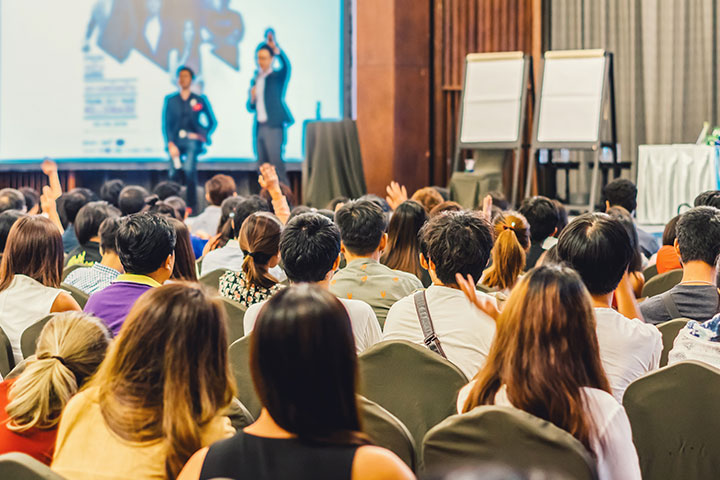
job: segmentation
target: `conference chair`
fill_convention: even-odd
[[[1,375],[4,379],[15,366],[15,363],[11,343],[4,331],[0,327],[0,377]]]
[[[22,332],[20,341],[23,358],[27,358],[35,354],[37,345],[38,338],[43,328],[54,315],[50,314],[29,326]]]
[[[73,264],[75,265],[71,265],[64,268],[62,274],[62,281],[64,281],[67,276],[73,271],[80,268],[90,268],[86,265],[82,264]]]
[[[256,393],[252,380],[249,364],[249,336],[246,336],[232,343],[229,348],[229,359],[232,372],[235,378],[237,390],[237,397],[255,419],[259,416],[262,406],[259,398]]]
[[[198,281],[204,285],[209,287],[215,291],[219,291],[219,278],[228,270],[222,269],[216,269],[200,277]]]
[[[411,435],[407,428],[400,420],[378,404],[358,394],[357,399],[363,430],[370,438],[374,444],[390,450],[405,462],[414,472],[417,468],[417,457],[415,444]]]
[[[196,274],[200,279],[200,273],[202,270],[202,266],[203,258],[205,257],[201,257],[197,259],[196,258],[195,265],[196,270]]]
[[[253,415],[249,411],[237,398],[234,398],[225,413],[229,418],[233,427],[238,431],[243,429],[253,423],[255,419]]]
[[[657,265],[655,264],[654,264],[649,266],[643,270],[643,274],[645,281],[646,282],[647,282],[652,278],[658,275]]]
[[[40,462],[27,454],[16,452],[12,452],[6,454],[0,455],[0,479],[25,480],[63,480],[64,478],[51,470],[48,466]]]
[[[641,297],[650,297],[661,294],[669,290],[682,281],[683,269],[676,269],[654,276],[651,280],[646,282],[641,293]]]
[[[593,480],[598,478],[594,460],[581,443],[570,434],[548,422],[523,411],[511,407],[489,406],[480,406],[464,414],[451,416],[429,431],[423,441],[423,457],[426,470],[448,469],[454,466],[478,464],[505,465],[515,470],[525,471],[532,478],[531,472],[539,472],[542,478],[558,478],[578,480]]]
[[[717,414],[717,400],[720,396],[720,369],[698,361],[684,361],[658,370],[638,379],[629,385],[623,397],[623,403],[631,424],[634,443],[638,452],[643,480],[673,479],[694,480],[718,478],[717,460],[720,449],[720,418]]]
[[[228,342],[231,344],[244,336],[244,326],[243,321],[246,308],[238,303],[222,296],[222,300],[228,317]]]
[[[685,326],[690,319],[685,318],[678,318],[657,325],[658,330],[660,331],[662,335],[663,348],[659,366],[664,368],[668,363],[668,356],[670,351],[673,347],[674,341],[678,334]]]
[[[60,286],[60,288],[67,291],[77,302],[81,308],[84,308],[88,300],[89,295],[81,290],[73,286],[62,283]]]
[[[380,405],[398,418],[410,431],[417,446],[421,444],[424,436],[430,428],[456,412],[456,400],[458,391],[467,383],[467,379],[457,367],[425,347],[404,341],[387,341],[375,345],[361,354],[358,360],[360,379],[359,393]]]

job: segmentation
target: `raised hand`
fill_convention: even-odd
[[[269,191],[275,190],[280,188],[279,183],[279,179],[276,172],[275,167],[268,163],[265,163],[260,166],[260,174],[258,178],[258,182],[263,189],[267,189]]]
[[[43,172],[46,176],[49,176],[55,173],[57,173],[57,163],[48,157],[46,157],[43,161],[41,165],[41,168]]]
[[[397,181],[392,181],[389,186],[386,187],[386,194],[387,192],[386,200],[391,208],[393,211],[402,203],[408,199],[407,191],[405,187],[400,185]]]
[[[467,298],[474,306],[495,320],[499,317],[500,312],[494,302],[489,299],[484,297],[478,298],[476,290],[476,283],[470,274],[465,278],[460,274],[456,272],[456,282]]]
[[[492,214],[492,198],[490,195],[486,195],[483,199],[482,215],[485,220],[489,222],[491,222]]]

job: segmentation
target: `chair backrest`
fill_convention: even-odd
[[[246,308],[238,303],[224,297],[222,298],[228,318],[228,342],[231,344],[244,336],[244,324],[243,322]]]
[[[652,278],[658,275],[657,264],[654,264],[649,266],[643,270],[643,274],[645,281],[646,282],[647,282]]]
[[[407,464],[415,472],[417,468],[417,454],[415,443],[410,432],[400,420],[378,404],[358,394],[358,404],[363,430],[370,438],[375,445],[385,448],[393,452]]]
[[[73,264],[75,265],[71,265],[64,268],[62,274],[62,281],[64,281],[67,276],[73,271],[79,268],[89,268],[88,265],[80,264]]]
[[[219,290],[219,283],[220,277],[228,270],[224,269],[217,269],[207,273],[198,279],[199,282],[211,288],[216,291]]]
[[[84,308],[88,300],[89,295],[81,290],[73,286],[63,283],[60,286],[61,289],[68,291],[73,298],[77,301],[81,308]]]
[[[205,257],[201,257],[197,259],[196,258],[195,264],[196,274],[198,278],[200,278],[202,269],[202,265],[203,259]]]
[[[623,403],[631,424],[634,443],[638,453],[643,480],[671,479],[695,480],[717,478],[718,472],[717,462],[720,449],[720,417],[716,415],[717,401],[720,396],[720,369],[695,361],[683,361],[653,372],[631,383],[624,394]]]
[[[690,319],[685,318],[678,318],[656,325],[662,335],[663,349],[659,366],[664,368],[668,363],[668,354],[673,347],[674,341],[678,334],[685,326]]]
[[[683,269],[675,269],[655,276],[651,280],[646,282],[642,290],[641,297],[650,297],[661,294],[669,290],[682,281]]]
[[[35,354],[38,338],[43,328],[53,316],[53,313],[44,317],[31,325],[24,330],[21,335],[21,349],[23,358],[27,358],[30,356]]]
[[[467,383],[467,379],[457,367],[425,347],[403,341],[390,341],[379,343],[361,354],[358,361],[360,377],[359,393],[380,405],[399,418],[412,434],[416,445],[420,445],[427,431],[435,425],[456,412],[456,399],[458,391]]]
[[[226,412],[226,414],[229,418],[233,427],[238,431],[239,431],[253,423],[256,419],[243,404],[237,398],[233,398],[231,403]]]
[[[262,406],[260,400],[255,391],[249,365],[249,357],[250,337],[246,336],[232,343],[229,348],[229,359],[232,371],[235,378],[237,389],[237,396],[240,401],[249,411],[251,415],[255,418],[259,416]]]
[[[565,478],[579,480],[597,479],[596,463],[581,443],[567,432],[546,421],[512,407],[480,406],[467,413],[450,417],[429,431],[423,442],[423,455],[425,467],[430,470],[462,465],[483,464],[503,464],[520,471],[539,470],[550,474],[540,478]]]
[[[10,341],[5,332],[0,327],[0,374],[4,379],[15,366],[14,357]]]
[[[0,455],[0,479],[25,480],[63,480],[64,478],[51,470],[48,466],[25,454],[17,452],[13,452]]]

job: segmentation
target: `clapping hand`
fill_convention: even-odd
[[[456,272],[456,282],[467,298],[474,306],[495,320],[497,320],[500,314],[500,312],[494,302],[489,299],[490,298],[482,297],[478,298],[476,290],[476,283],[470,274],[465,278],[460,274]]]
[[[392,181],[390,185],[385,188],[387,193],[386,200],[393,211],[402,203],[408,199],[407,192],[406,188],[395,181]]]

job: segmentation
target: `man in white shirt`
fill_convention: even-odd
[[[486,361],[495,332],[495,323],[492,318],[472,305],[465,297],[455,280],[456,273],[479,279],[487,264],[493,244],[493,237],[488,223],[475,214],[467,212],[452,212],[432,218],[421,230],[422,266],[428,271],[433,283],[425,292],[428,308],[436,334],[448,360],[458,366],[468,379],[473,378]],[[392,306],[388,314],[384,329],[383,340],[406,340],[424,346],[424,336],[415,306],[413,294],[401,299]],[[483,293],[477,292],[477,296],[495,300]]]
[[[186,223],[190,228],[193,234],[207,238],[211,237],[217,233],[219,229],[219,223],[221,216],[221,204],[226,198],[237,195],[235,182],[233,178],[227,175],[221,174],[216,174],[205,183],[205,198],[208,204],[204,211],[198,215],[187,219]]]
[[[306,213],[293,218],[284,228],[280,242],[280,253],[287,276],[292,283],[311,283],[329,290],[330,281],[340,262],[340,231],[328,218],[316,213]],[[378,321],[371,307],[363,301],[340,298],[348,313],[352,326],[357,352],[360,353],[381,340],[381,333]],[[251,332],[265,302],[260,302],[249,307],[244,317],[244,328],[246,336]]]
[[[643,322],[627,274],[627,268],[633,253],[633,248],[629,234],[620,222],[603,213],[593,213],[579,216],[564,229],[558,240],[557,249],[559,257],[579,273],[592,298],[596,319],[596,329],[601,359],[615,397],[620,403],[625,390],[630,383],[649,372],[658,368],[663,346],[661,333],[652,325]],[[618,306],[618,311],[611,309],[614,295]],[[638,318],[627,318],[627,314]]]

